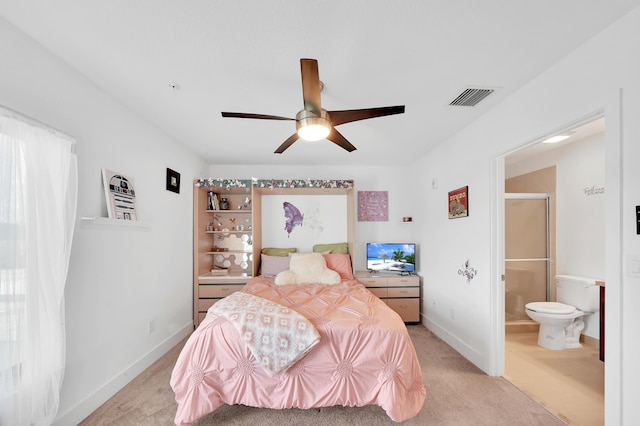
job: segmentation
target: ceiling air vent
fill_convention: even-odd
[[[474,106],[496,90],[492,89],[467,88],[452,101],[449,105],[454,106]]]

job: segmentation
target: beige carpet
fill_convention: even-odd
[[[466,425],[517,426],[566,425],[503,378],[488,376],[420,324],[408,328],[420,360],[427,392],[425,403],[419,415],[401,424],[406,425]],[[184,341],[174,348],[83,421],[81,425],[153,426],[172,425],[177,404],[169,384],[172,369]],[[397,424],[390,420],[382,409],[376,406],[370,406],[358,408],[337,407],[303,410],[274,410],[225,405],[192,424],[198,426],[221,425],[307,425],[322,426],[361,425],[372,426]]]

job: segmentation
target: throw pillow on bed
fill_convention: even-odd
[[[289,269],[290,260],[289,256],[284,257],[282,256],[272,256],[261,254],[261,275],[265,277],[269,277],[271,278],[276,277],[278,273]]]
[[[341,279],[346,280],[350,280],[354,279],[352,267],[351,258],[349,254],[323,254],[328,268],[333,270],[339,273]]]
[[[314,283],[327,284],[331,285],[341,283],[341,278],[338,272],[328,268],[325,259],[321,253],[293,253],[290,257],[289,269],[278,273],[275,279],[275,284],[280,285]]]
[[[319,252],[324,253],[329,252],[333,254],[349,254],[348,247],[348,243],[344,242],[345,243],[321,244],[317,244],[313,246],[312,251],[315,252]]]
[[[295,248],[282,248],[269,247],[261,249],[261,254],[263,254],[271,256],[287,256],[291,253],[294,253],[298,250]]]

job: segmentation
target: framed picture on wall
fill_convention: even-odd
[[[180,173],[177,172],[171,169],[167,168],[166,171],[166,190],[178,193],[180,192]]]
[[[106,198],[108,218],[112,219],[129,220],[138,221],[136,197],[136,192],[134,188],[134,183],[132,178],[126,176],[104,168],[102,172],[104,189]]]
[[[463,217],[467,217],[469,212],[468,195],[468,185],[449,192],[448,195],[448,215],[449,219],[459,218]]]
[[[388,221],[389,214],[388,213],[388,191],[358,191],[358,200],[357,198],[358,206],[358,221]]]

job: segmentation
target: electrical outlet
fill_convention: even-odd
[[[155,322],[154,320],[150,320],[149,322],[148,320],[148,325],[147,330],[148,334],[151,334],[155,329]]]

